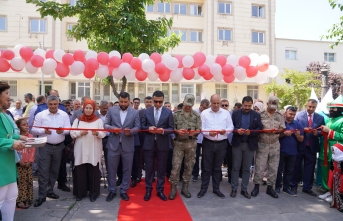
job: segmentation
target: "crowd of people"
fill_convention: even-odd
[[[60,100],[58,90],[50,90],[47,96],[40,95],[36,99],[30,92],[24,95],[26,106],[22,107],[22,101],[16,101],[14,108],[10,109],[9,84],[0,81],[0,166],[2,170],[0,177],[0,205],[3,221],[13,220],[15,207],[29,208],[33,202],[35,207],[39,207],[46,201],[46,197],[54,199],[60,198],[54,191],[54,186],[57,180],[57,188],[67,192],[71,191],[67,184],[67,174],[66,163],[69,162],[73,171],[73,194],[78,202],[88,195],[90,201],[95,202],[100,193],[100,177],[108,178],[108,195],[105,201],[110,202],[117,196],[117,187],[122,200],[129,200],[128,190],[141,182],[144,169],[146,191],[143,200],[150,201],[152,190],[156,185],[157,195],[162,201],[173,200],[177,197],[177,184],[182,181],[181,195],[190,199],[189,183],[198,181],[201,176],[201,188],[197,195],[198,199],[205,196],[212,176],[212,193],[221,198],[226,198],[220,189],[220,183],[223,179],[222,168],[223,163],[227,166],[226,180],[231,184],[230,197],[235,198],[239,187],[239,178],[241,178],[240,193],[247,199],[258,196],[261,184],[267,183],[266,193],[276,199],[281,191],[292,196],[297,196],[298,187],[302,185],[302,192],[314,196],[318,195],[312,190],[314,182],[327,192],[319,197],[343,212],[343,99],[342,95],[328,105],[330,112],[329,116],[315,112],[318,100],[309,99],[304,110],[298,112],[297,107],[287,105],[284,110],[280,111],[279,99],[275,96],[270,96],[265,105],[262,100],[253,100],[250,96],[246,96],[230,110],[229,101],[215,94],[208,99],[201,100],[199,107],[195,107],[195,97],[191,93],[185,96],[183,103],[179,104],[172,110],[170,102],[164,100],[163,91],[155,91],[152,96],[144,97],[144,108],[140,108],[141,102],[139,98],[131,98],[129,93],[121,92],[117,102],[102,101],[98,103],[86,96],[79,100]],[[33,137],[47,137],[47,142],[42,148],[25,148],[24,142]],[[32,175],[38,176],[39,191],[37,200],[33,201]],[[167,176],[171,181],[171,191],[167,197],[164,193],[164,184]],[[252,192],[247,191],[253,167],[253,186]],[[106,174],[104,172],[102,160],[104,155]]]

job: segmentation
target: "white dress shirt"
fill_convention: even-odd
[[[230,113],[226,110],[221,108],[216,112],[212,111],[212,109],[210,108],[205,110],[201,113],[202,126],[202,130],[233,130],[234,127],[232,121]],[[203,136],[208,139],[212,140],[219,141],[226,139],[228,139],[228,134],[232,132],[227,132],[223,135],[222,135],[218,133],[218,135],[214,137],[210,136],[208,131],[204,132],[202,132]]]
[[[124,122],[126,118],[127,114],[127,108],[124,112],[120,107],[120,116],[122,127],[124,124]]]
[[[36,127],[34,126],[53,127],[57,128],[61,127],[65,128],[69,128],[71,127],[70,120],[68,114],[63,111],[59,109],[57,111],[55,114],[51,113],[48,109],[37,114],[35,118],[32,130],[32,134],[34,135],[38,135],[39,137],[43,137],[47,136],[47,142],[51,144],[57,144],[63,142],[65,139],[65,135],[70,133],[69,132],[68,130],[63,131],[63,133],[59,134],[56,133],[56,130],[51,130],[52,134],[45,134],[45,129]]]
[[[15,119],[19,119],[17,118],[22,117],[23,113],[22,108],[18,109],[14,108],[16,109],[10,110],[10,111]]]

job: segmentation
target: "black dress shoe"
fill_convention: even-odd
[[[259,184],[255,184],[255,186],[251,193],[251,196],[256,197],[259,193]]]
[[[237,190],[232,190],[230,196],[233,198],[235,198],[237,193]]]
[[[151,190],[147,190],[145,194],[144,199],[145,201],[149,201],[151,197]]]
[[[251,199],[251,198],[250,194],[246,191],[241,191],[241,196],[242,194],[245,198],[250,199]]]
[[[217,191],[213,191],[213,194],[221,198],[225,198],[225,195],[218,190]]]
[[[83,198],[84,197],[76,197],[76,201],[81,201]]]
[[[59,199],[59,196],[54,193],[48,193],[46,197],[54,199]]]
[[[166,201],[167,201],[167,198],[164,194],[162,190],[161,192],[157,192],[157,195],[161,200]]]
[[[141,177],[138,177],[136,180],[137,183],[140,183],[141,181]]]
[[[120,186],[122,183],[122,179],[118,179],[116,182],[116,186]]]
[[[110,192],[106,199],[107,202],[109,202],[113,200],[116,196],[116,193],[112,192]]]
[[[198,198],[200,198],[204,196],[206,192],[206,191],[207,190],[201,189],[199,193],[197,195]]]
[[[90,198],[90,202],[92,202],[96,201],[96,197],[91,196]]]
[[[297,193],[297,188],[295,187],[291,187],[290,190],[293,191],[296,195]]]
[[[34,203],[34,207],[38,207],[42,205],[46,200],[46,198],[40,198]]]
[[[64,184],[60,185],[58,185],[57,188],[65,192],[70,192],[70,188]]]
[[[267,194],[274,198],[278,198],[278,195],[274,190],[272,186],[268,185],[267,187],[266,194]]]
[[[311,196],[317,197],[316,196],[318,195],[311,190],[302,190],[302,192],[303,192],[310,195]]]
[[[129,199],[129,195],[128,197],[127,193],[120,193],[120,196],[123,200],[128,201]]]
[[[131,186],[132,188],[136,187],[137,183],[136,179],[132,179],[131,182]]]

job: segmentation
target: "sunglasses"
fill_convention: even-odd
[[[286,111],[291,110],[291,111],[295,111],[296,112],[297,111],[297,107],[291,106],[287,108]]]
[[[228,107],[230,105],[226,104],[223,104],[220,106],[224,107]]]
[[[160,101],[154,100],[154,103],[157,103],[162,104],[163,102],[164,101]]]

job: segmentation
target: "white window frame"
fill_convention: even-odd
[[[79,0],[69,0],[69,5],[72,6],[76,6],[78,1]]]
[[[259,31],[252,31],[251,38],[252,45],[253,44],[261,44],[265,44],[265,32]],[[253,33],[257,33],[258,34],[258,38],[257,42],[254,42],[253,39]],[[261,43],[260,40],[260,34],[264,35],[263,36],[263,42]]]
[[[288,60],[297,60],[297,50],[293,50],[287,49],[285,51],[285,59]],[[293,52],[293,55],[296,55],[294,56],[292,56],[292,55]]]
[[[77,96],[77,83],[75,82],[70,82],[70,99],[76,100]]]
[[[145,7],[145,12],[149,13],[153,13],[155,10],[154,4],[146,4]],[[151,6],[152,7],[152,11],[148,11],[148,10]]]
[[[263,5],[259,5],[253,4],[251,8],[251,16],[255,18],[265,18],[265,6]],[[254,15],[253,12],[253,8],[256,7],[257,7],[257,15]],[[261,14],[261,10],[262,8],[262,12]]]
[[[89,96],[90,98],[91,94],[91,83],[89,82],[78,82],[77,85],[77,98],[81,98],[85,96]],[[83,88],[83,92],[81,93],[79,93],[81,88]],[[89,89],[89,93],[87,93],[86,89]]]
[[[167,2],[158,2],[157,5],[157,12],[160,13],[171,13],[171,3]],[[159,6],[162,5],[163,5],[163,11],[161,11],[163,12],[159,11]],[[167,5],[169,5],[169,11],[166,11]]]
[[[182,32],[181,38],[181,42],[187,42],[188,38],[187,37],[187,30],[181,29],[174,29],[173,32],[177,35],[179,35],[180,32]]]
[[[232,6],[230,2],[218,2],[218,8],[217,13],[223,15],[229,15],[233,13],[231,13],[232,9]],[[224,8],[224,12],[220,12],[219,9],[220,11],[220,5],[223,4]],[[229,10],[231,11],[227,12],[226,9],[227,7],[225,6],[229,5],[230,9]]]
[[[140,83],[139,81],[138,86],[138,95],[137,97],[141,100],[139,101],[143,102],[145,97],[146,97],[147,85],[146,83]]]
[[[190,84],[184,83],[180,85],[180,92],[181,100],[185,98],[184,97],[188,94],[193,94],[193,95],[195,94],[194,85],[195,84]]]
[[[66,32],[67,40],[69,41],[73,41],[73,37],[68,34],[69,29],[71,31],[74,25],[77,25],[74,23],[67,23],[66,26]]]
[[[47,21],[46,19],[36,18],[30,18],[29,21],[29,33],[47,33]],[[32,31],[32,21],[38,21],[38,31]],[[41,26],[43,25],[42,23],[44,20],[45,30],[43,31],[41,30]]]
[[[199,30],[190,30],[190,42],[202,42],[202,36],[203,32]],[[192,38],[192,33],[195,33],[196,35],[196,40],[193,41]]]
[[[179,100],[180,88],[180,84],[176,83],[172,83],[171,86],[171,97],[170,102],[175,103],[177,103],[178,105],[180,98]],[[178,89],[176,90],[175,91],[175,86]],[[174,86],[174,90],[173,88]]]
[[[0,19],[3,19],[4,21],[4,29],[0,29],[0,32],[6,32],[7,30],[7,16],[5,15],[0,15]]]
[[[200,4],[190,4],[189,7],[189,15],[192,16],[202,16],[202,5]],[[195,9],[196,11],[195,13],[191,11],[193,10],[191,9]]]
[[[18,95],[18,84],[17,80],[2,80],[0,81],[5,82],[10,86],[9,93],[10,97],[17,97]]]
[[[156,90],[160,90],[161,88],[161,84],[159,83],[147,83],[146,88],[147,91],[146,96],[152,96],[153,94]]]
[[[247,96],[250,96],[254,99],[258,99],[258,92],[259,88],[258,85],[247,85]]]
[[[336,53],[330,52],[325,52],[324,55],[324,61],[329,62],[336,62]],[[333,55],[333,60],[330,60],[330,55]]]
[[[174,3],[173,6],[173,12],[174,14],[183,15],[187,15],[187,4],[183,3]],[[180,11],[181,13],[181,6],[184,5],[186,7],[185,11],[186,12],[181,14]],[[179,8],[178,9],[176,13],[175,7]]]
[[[216,95],[217,94],[219,94],[221,98],[227,98],[228,94],[228,85],[226,84],[215,84]]]
[[[218,28],[218,33],[217,31],[218,37],[218,41],[225,41],[232,42],[232,29],[224,28]],[[225,35],[225,31],[230,31],[230,38],[229,40],[224,37],[226,37]],[[220,34],[221,30],[223,33],[223,37],[225,38],[221,39],[220,38]]]
[[[94,94],[93,95],[95,101],[97,101],[101,100],[101,86],[100,82],[96,81],[98,82],[94,82],[93,87]]]
[[[201,94],[203,89],[203,85],[201,84],[196,84],[196,90],[195,97],[196,99],[195,100],[196,102],[200,102],[201,100]]]

